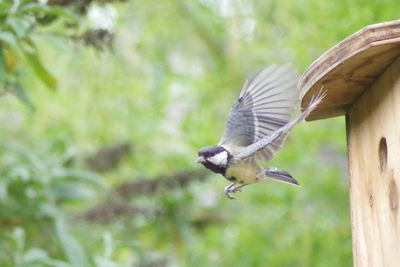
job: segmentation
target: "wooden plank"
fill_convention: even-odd
[[[400,217],[399,213],[400,181],[400,58],[398,58],[357,100],[350,108],[346,116],[349,158],[350,182],[350,191],[354,266],[400,267]]]
[[[331,117],[345,114],[345,113],[351,105],[391,63],[394,59],[400,55],[400,20],[377,24],[369,26],[354,34],[326,52],[309,67],[302,76],[299,81],[298,86],[301,91],[302,105],[302,109],[306,108],[312,96],[318,92],[322,87],[328,92],[327,96],[324,100],[310,115],[306,120],[313,120]]]

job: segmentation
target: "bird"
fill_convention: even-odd
[[[291,121],[292,113],[300,103],[299,91],[297,87],[298,75],[290,65],[270,65],[258,71],[251,77],[245,81],[238,98],[229,112],[227,123],[222,137],[217,146],[207,146],[199,149],[197,162],[213,172],[224,176],[230,183],[224,190],[224,194],[230,199],[238,199],[231,194],[240,192],[244,186],[262,181],[267,178],[294,185],[299,185],[298,181],[288,172],[272,167],[264,167],[261,163],[268,163],[283,145],[290,131],[310,114],[321,102],[326,95],[322,89],[312,97],[308,107],[296,118]]]

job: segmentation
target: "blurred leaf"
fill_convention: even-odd
[[[25,147],[20,144],[16,143],[7,143],[4,147],[5,150],[13,152],[16,158],[15,157],[16,164],[26,167],[32,168],[40,174],[40,175],[45,176],[49,171],[48,172],[48,167],[39,156],[35,150]],[[44,177],[40,177],[40,180],[45,181]]]
[[[78,202],[92,199],[96,196],[96,192],[93,190],[79,183],[73,183],[69,182],[69,183],[64,182],[62,183],[58,183],[54,185],[52,190],[55,197],[56,201],[63,202],[67,202],[74,201]]]
[[[97,266],[102,267],[121,267],[121,263],[120,265],[118,262],[111,261],[113,260],[106,259],[102,257],[96,257],[95,260]]]
[[[7,23],[15,33],[17,37],[22,39],[22,38],[26,37],[31,26],[28,20],[23,18],[15,17],[11,17],[7,19]]]
[[[72,265],[60,260],[51,259],[46,251],[40,248],[36,247],[30,249],[24,253],[21,259],[21,266],[36,266],[63,267],[72,267]]]
[[[7,72],[5,59],[3,54],[3,50],[0,46],[0,87],[1,89],[2,85],[6,79],[7,75]]]
[[[9,73],[13,74],[16,72],[17,64],[17,56],[15,50],[10,47],[6,47],[4,50],[4,60],[6,68]]]
[[[32,248],[25,252],[22,259],[22,262],[26,264],[28,263],[32,263],[36,261],[38,261],[40,262],[48,259],[48,255],[47,255],[46,251],[43,250],[39,248]]]
[[[17,228],[14,228],[12,235],[15,242],[16,250],[16,251],[21,252],[24,250],[25,244],[25,233],[24,229],[20,227],[15,227]]]
[[[12,47],[17,47],[18,45],[17,40],[14,34],[13,34],[9,32],[3,31],[5,32],[0,32],[0,41],[3,43],[8,45]]]
[[[1,1],[0,4],[0,14],[7,14],[8,11],[11,6],[11,1]]]
[[[74,267],[74,266],[65,262],[60,260],[50,259],[44,259],[46,260],[41,261],[49,267]],[[40,267],[43,265],[39,265],[38,267],[40,266]]]
[[[23,46],[23,49],[24,53],[33,69],[38,76],[44,84],[48,86],[51,89],[56,89],[57,87],[57,81],[53,75],[44,67],[40,59],[39,58],[38,52],[33,42],[29,40],[26,40],[25,44],[29,45],[27,46]]]
[[[9,90],[10,90],[15,93],[15,94],[21,102],[25,104],[31,108],[33,111],[35,108],[32,102],[27,94],[25,89],[24,89],[20,83],[17,82],[9,86]]]
[[[40,212],[44,214],[48,217],[52,218],[54,221],[58,218],[63,216],[63,212],[60,210],[58,206],[54,205],[54,203],[42,203],[44,204],[40,205]]]
[[[85,183],[93,185],[104,189],[107,185],[101,178],[101,177],[92,172],[82,171],[70,169],[61,168],[52,174],[55,179],[61,180],[65,180],[62,182],[75,181],[81,183]]]
[[[103,241],[104,251],[103,255],[105,259],[111,259],[111,258],[114,248],[111,232],[107,232],[103,234]]]
[[[3,179],[0,179],[0,202],[6,202],[8,199],[8,182],[3,176]],[[1,175],[2,175],[1,171],[0,174]],[[1,215],[1,211],[0,213]]]
[[[81,246],[71,233],[70,233],[67,225],[62,217],[56,217],[55,220],[56,233],[60,242],[65,255],[72,264],[77,267],[83,267],[88,266],[88,261],[87,256],[85,252]]]
[[[53,7],[45,5],[38,3],[31,3],[24,5],[19,11],[23,14],[34,13],[50,15],[56,15],[76,22],[80,18],[66,8],[57,7],[53,6]]]
[[[45,42],[49,44],[56,49],[61,52],[70,52],[68,44],[63,38],[49,34],[43,33],[36,33],[34,39],[35,37],[35,42],[37,38],[38,39],[44,40]]]
[[[25,182],[31,180],[30,169],[20,163],[22,165],[16,165],[12,168],[10,168],[9,173],[10,178],[16,180],[14,179],[19,179]]]
[[[111,257],[114,250],[113,238],[110,232],[107,232],[103,234],[103,245],[104,249],[103,254],[102,256],[95,257],[95,261],[98,266],[102,266],[113,267],[122,266],[117,262],[113,261]]]

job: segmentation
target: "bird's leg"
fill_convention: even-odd
[[[235,197],[230,195],[230,193],[234,192],[231,190],[235,190],[235,184],[238,182],[234,182],[225,187],[224,192],[226,196],[230,199],[238,199]]]
[[[242,184],[238,186],[235,186],[237,182],[235,182],[231,184],[226,187],[225,188],[224,192],[226,196],[230,199],[237,199],[237,198],[231,195],[230,194],[230,193],[234,193],[241,192],[241,188],[245,186],[246,185],[248,184]]]
[[[241,192],[241,188],[247,185],[248,184],[242,184],[240,185],[235,187],[231,189],[231,191],[232,193]]]

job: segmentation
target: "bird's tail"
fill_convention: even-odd
[[[265,174],[267,177],[278,181],[295,185],[299,185],[298,181],[289,174],[288,172],[279,170],[275,168],[264,168]]]

